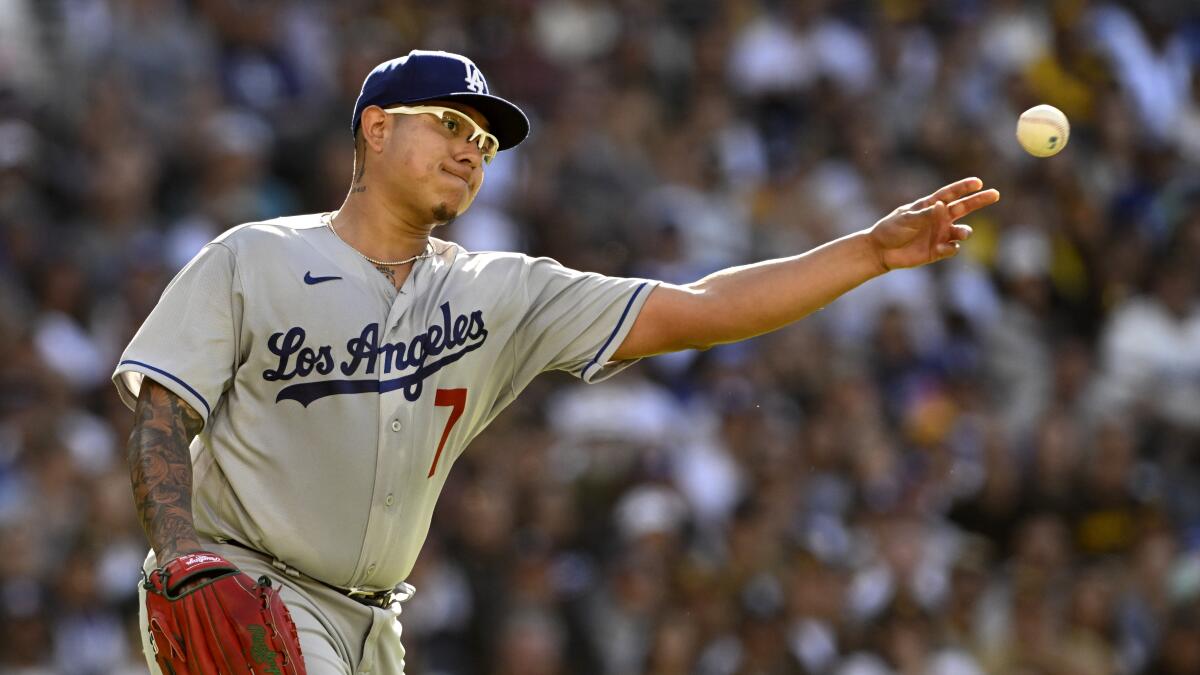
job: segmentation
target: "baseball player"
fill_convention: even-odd
[[[143,567],[141,627],[146,658],[155,672],[306,672],[311,674],[402,673],[400,605],[413,591],[405,582],[426,536],[434,506],[449,471],[466,446],[542,371],[565,370],[590,383],[610,376],[643,356],[746,339],[794,322],[875,275],[951,257],[971,231],[954,221],[999,199],[976,178],[961,180],[892,212],[871,227],[800,255],[722,271],[685,286],[587,273],[517,253],[472,252],[432,236],[433,229],[469,208],[493,156],[526,138],[529,122],[517,106],[490,93],[484,76],[468,58],[444,52],[415,51],[377,66],[366,78],[352,115],[356,162],[348,196],[338,211],[240,225],[214,239],[175,277],[122,356],[113,380],[137,418],[127,448],[137,509],[152,548]]]

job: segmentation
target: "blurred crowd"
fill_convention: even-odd
[[[956,259],[875,279],[795,326],[746,343],[649,359],[610,381],[586,387],[559,373],[542,377],[459,459],[443,495],[402,616],[411,672],[435,675],[776,675],[1179,675],[1200,673],[1200,12],[1194,2],[1159,0],[490,0],[1,0],[0,5],[0,674],[144,674],[136,623],[136,575],[147,546],[134,513],[123,449],[133,419],[108,381],[118,355],[173,274],[211,237],[241,222],[337,208],[351,179],[350,111],[364,76],[376,63],[416,48],[457,50],[478,62],[495,92],[519,103],[533,119],[531,140],[495,160],[473,209],[438,235],[468,247],[548,255],[579,269],[687,283],[721,267],[792,254],[869,225],[891,209],[958,177],[977,175],[1004,198],[968,221],[976,233]],[[1019,112],[1041,102],[1060,107],[1073,122],[1066,151],[1045,161],[1024,155],[1012,135]]]

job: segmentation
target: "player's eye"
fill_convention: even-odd
[[[470,133],[477,126],[465,116],[455,112],[448,112],[443,113],[444,125],[453,135],[458,136]]]
[[[494,158],[498,151],[498,144],[491,138],[486,138],[483,142],[481,149],[485,162],[490,163]]]
[[[490,163],[498,151],[498,140],[492,135],[486,132],[466,116],[449,110],[445,110],[440,112],[440,120],[444,128],[456,138],[460,138],[469,134],[468,141],[477,144],[480,149],[485,163]]]

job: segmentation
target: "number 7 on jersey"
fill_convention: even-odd
[[[467,388],[459,388],[457,389],[437,389],[435,395],[435,407],[451,407],[450,414],[442,435],[430,469],[427,477],[432,477],[436,471],[437,465],[451,430],[461,417],[465,409],[467,394]]]

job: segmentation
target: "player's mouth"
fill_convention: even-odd
[[[465,173],[458,171],[456,171],[446,168],[441,169],[446,173],[460,180],[469,187],[470,183],[469,179],[470,177],[469,173]]]

